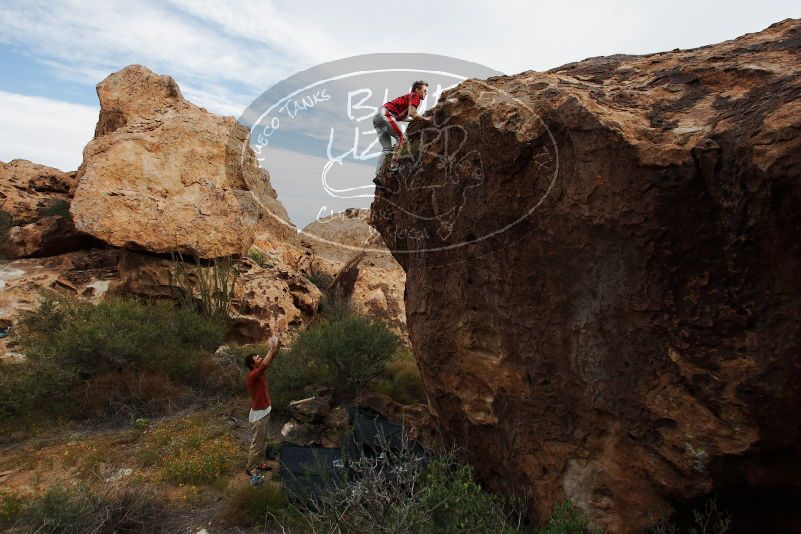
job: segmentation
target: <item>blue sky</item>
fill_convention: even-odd
[[[98,112],[95,85],[109,74],[131,63],[140,63],[161,74],[176,78],[186,98],[216,113],[238,116],[253,100],[273,84],[301,70],[326,61],[373,52],[428,52],[474,61],[506,73],[547,69],[587,57],[617,53],[645,53],[710,44],[760,30],[778,20],[801,17],[801,3],[797,0],[696,0],[564,1],[560,3],[516,0],[493,2],[452,0],[411,4],[407,16],[387,18],[388,2],[341,0],[337,2],[308,1],[100,0],[0,0],[0,161],[23,158],[71,171],[81,163],[81,150],[92,135]]]

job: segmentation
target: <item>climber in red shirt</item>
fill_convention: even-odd
[[[385,187],[379,177],[386,160],[392,153],[393,149],[392,138],[396,139],[401,146],[404,140],[403,134],[397,122],[403,121],[418,120],[431,121],[431,118],[426,118],[419,114],[417,110],[421,102],[426,98],[428,91],[428,83],[421,80],[414,82],[410,93],[398,97],[384,104],[376,113],[373,118],[373,124],[379,140],[382,146],[382,152],[378,159],[376,170],[376,176],[373,181],[379,189]]]
[[[248,475],[253,475],[256,468],[264,468],[265,464],[260,464],[265,456],[266,448],[265,443],[271,408],[271,404],[265,372],[267,368],[280,349],[281,343],[277,336],[272,336],[268,342],[268,353],[261,358],[255,353],[248,354],[244,359],[244,365],[248,371],[246,379],[246,385],[251,397],[251,406],[249,418],[252,434],[252,439],[246,469]]]

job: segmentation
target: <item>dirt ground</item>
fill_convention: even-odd
[[[169,511],[169,531],[195,533],[204,529],[208,532],[247,532],[240,528],[226,526],[219,517],[227,495],[237,488],[249,484],[244,469],[250,438],[247,419],[248,405],[246,398],[211,406],[198,406],[165,416],[115,428],[92,428],[73,422],[37,426],[5,435],[0,446],[0,490],[25,497],[41,495],[54,486],[66,487],[74,485],[106,490],[132,483],[151,489],[166,503]],[[163,464],[158,442],[173,432],[179,440],[184,429],[193,433],[213,431],[214,438],[230,450],[227,474],[209,483],[177,483],[165,475],[171,466]],[[286,418],[273,414],[266,443],[281,442],[280,430]],[[278,461],[267,461],[271,468],[265,475],[268,480],[278,471]]]

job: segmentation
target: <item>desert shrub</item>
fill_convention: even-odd
[[[474,479],[472,467],[455,462],[453,454],[444,454],[427,460],[411,442],[403,438],[399,448],[385,449],[383,454],[367,454],[351,459],[347,465],[351,478],[326,480],[317,498],[293,501],[293,506],[312,532],[351,532],[396,533],[417,532],[429,534],[452,533],[511,533],[520,531],[522,510],[510,507],[501,497],[485,492]]]
[[[421,507],[427,514],[428,531],[438,533],[484,532],[488,533],[517,531],[512,522],[512,517],[502,497],[485,492],[476,481],[473,469],[469,464],[461,465],[448,461],[439,460],[431,463],[422,478],[420,501]]]
[[[64,534],[91,532],[101,534],[110,533],[161,532],[172,530],[163,520],[167,512],[162,502],[150,489],[125,487],[94,492],[83,486],[54,486],[42,495],[24,497],[8,492],[0,493],[0,527],[11,531]],[[9,513],[3,513],[3,506],[12,500],[14,504]]]
[[[42,216],[60,216],[66,219],[71,221],[72,217],[70,211],[70,202],[63,200],[57,200],[45,208],[42,212]]]
[[[16,492],[11,490],[4,489],[0,491],[0,526],[8,525],[12,524],[18,520],[24,507],[26,500]]]
[[[373,392],[385,394],[397,402],[404,404],[414,404],[426,402],[425,392],[420,373],[413,356],[408,352],[402,352],[394,359],[389,362],[376,381],[368,388]]]
[[[83,533],[91,530],[93,506],[92,497],[85,487],[71,489],[60,486],[53,486],[43,495],[35,499],[21,511],[20,518],[22,523],[38,532],[61,533]]]
[[[248,251],[247,256],[251,259],[258,265],[262,267],[268,266],[266,254],[262,251],[256,248],[252,248]]]
[[[311,358],[309,354],[287,349],[280,352],[273,361],[267,370],[272,404],[279,409],[285,409],[291,401],[313,395],[321,388],[330,382],[326,374],[326,370],[321,367],[315,358]]]
[[[72,371],[55,366],[34,367],[25,363],[0,364],[0,422],[25,418],[43,413],[50,413],[56,415],[64,413],[68,406],[64,401],[80,383],[79,377]],[[52,399],[60,399],[55,404]]]
[[[388,362],[397,351],[400,339],[382,323],[357,315],[350,315],[337,320],[324,321],[299,334],[291,350],[292,358],[298,361],[310,361],[317,360],[329,374],[332,386],[339,392],[353,393],[361,390],[380,375]]]
[[[570,501],[565,501],[554,506],[545,526],[537,531],[541,534],[590,534],[596,532],[600,532],[590,528],[587,518],[580,513]]]
[[[7,245],[8,247],[8,235],[10,230],[13,226],[13,217],[5,211],[0,210],[0,258],[4,258],[8,256]]]
[[[318,288],[322,292],[326,292],[330,287],[333,281],[333,277],[322,272],[317,271],[313,271],[307,276],[308,280]]]
[[[168,412],[178,401],[189,398],[192,391],[189,385],[178,383],[162,372],[122,370],[122,372],[107,372],[96,375],[87,380],[82,388],[73,395],[82,412],[87,416],[135,419],[139,416],[150,416]]]
[[[141,459],[145,464],[158,466],[164,479],[181,484],[212,484],[229,473],[238,460],[242,452],[231,436],[227,428],[209,423],[207,419],[183,419],[158,426],[154,429],[144,432]]]
[[[110,298],[95,306],[74,299],[51,295],[44,297],[36,309],[23,317],[14,333],[31,364],[0,365],[0,419],[37,416],[40,406],[47,406],[47,414],[83,417],[151,415],[169,408],[174,402],[188,397],[192,390],[202,391],[216,370],[209,356],[212,350],[222,342],[227,328],[220,321],[166,302],[151,304],[128,298]]]
[[[195,265],[190,267],[181,254],[177,253],[173,255],[176,290],[176,297],[186,309],[196,309],[203,315],[222,323],[227,322],[231,312],[235,284],[238,274],[235,260],[230,257],[216,258],[205,265],[199,259],[195,258]]]
[[[247,486],[238,486],[228,494],[221,516],[224,522],[230,526],[253,527],[260,527],[265,528],[272,523],[277,522],[284,525],[291,520],[288,513],[287,502],[280,485],[268,482],[259,487]]]
[[[24,317],[20,326],[20,340],[25,353],[31,358],[50,361],[75,370],[83,376],[89,376],[108,371],[120,371],[127,369],[162,371],[173,377],[188,377],[200,359],[222,343],[225,333],[225,326],[219,322],[168,302],[148,304],[132,298],[110,298],[96,305],[47,295],[43,300],[38,309]]]

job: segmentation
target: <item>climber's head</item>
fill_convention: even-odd
[[[417,93],[420,97],[421,100],[425,100],[428,90],[428,82],[422,80],[418,80],[413,83],[412,88],[412,93]]]

